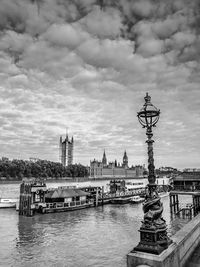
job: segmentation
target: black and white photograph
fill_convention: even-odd
[[[200,80],[200,0],[0,0],[0,241],[0,267],[200,267]]]

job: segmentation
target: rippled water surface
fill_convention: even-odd
[[[129,251],[139,243],[139,235],[138,230],[140,227],[143,216],[141,204],[128,204],[124,205],[108,205],[87,209],[68,212],[40,215],[29,217],[18,216],[18,213],[13,209],[0,209],[0,266],[14,266],[18,267],[29,266],[47,266],[88,267],[92,266],[99,267],[122,267],[126,266],[126,256]],[[168,197],[163,197],[162,201],[165,207],[163,215],[167,222],[170,236],[186,222],[182,221],[170,221],[169,204]],[[19,184],[1,185],[1,191],[3,187],[11,196],[18,196],[19,188]]]

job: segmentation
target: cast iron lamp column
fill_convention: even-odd
[[[167,235],[167,229],[165,220],[162,218],[163,206],[157,191],[157,187],[156,182],[154,161],[153,154],[153,144],[154,140],[152,140],[153,134],[152,127],[155,127],[159,119],[160,112],[151,102],[151,98],[147,93],[145,97],[145,103],[140,111],[139,111],[137,116],[140,123],[146,130],[148,150],[148,172],[149,170],[148,179],[148,183],[147,188],[148,188],[143,206],[144,216],[144,220],[142,221],[142,225],[140,229],[140,241],[138,245],[134,249],[134,251],[139,251],[146,252],[154,254],[159,254],[165,249],[166,249],[171,242]]]

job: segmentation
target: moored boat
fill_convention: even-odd
[[[84,191],[77,188],[67,188],[62,187],[48,192],[45,197],[46,206],[40,211],[43,213],[47,213],[65,211],[69,211],[78,209],[82,209],[90,207],[94,205],[94,202],[90,199],[88,199],[89,193],[84,192]]]
[[[126,192],[131,192],[136,194],[140,194],[144,193],[145,189],[145,181],[140,181],[142,182],[126,182],[125,189]]]
[[[140,203],[144,201],[145,199],[139,196],[133,196],[130,201],[132,203]]]
[[[115,204],[126,204],[130,202],[131,201],[131,197],[123,197],[125,198],[120,197],[118,198],[114,198],[110,200],[110,203]]]
[[[4,198],[0,198],[0,208],[15,208],[16,206],[17,199],[8,198],[10,199]]]
[[[78,188],[70,186],[64,186],[56,188],[47,189],[46,184],[40,179],[36,180],[23,180],[20,186],[20,192],[19,207],[17,202],[16,208],[19,212],[19,215],[32,216],[36,213],[43,213],[41,214],[55,212],[70,211],[80,209],[88,208],[94,206],[94,200],[90,192],[86,192]]]

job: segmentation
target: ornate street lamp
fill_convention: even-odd
[[[166,249],[171,242],[167,235],[167,229],[165,220],[162,218],[163,206],[157,191],[157,187],[156,182],[154,161],[153,154],[153,144],[154,140],[152,140],[153,134],[152,127],[155,127],[159,119],[160,112],[151,102],[151,98],[147,93],[145,97],[144,96],[145,102],[142,109],[138,112],[137,116],[140,123],[146,130],[148,149],[148,183],[147,188],[148,188],[143,206],[144,215],[144,219],[141,226],[140,230],[140,241],[138,245],[134,249],[134,251],[139,251],[146,252],[154,254],[159,254],[165,249]]]

